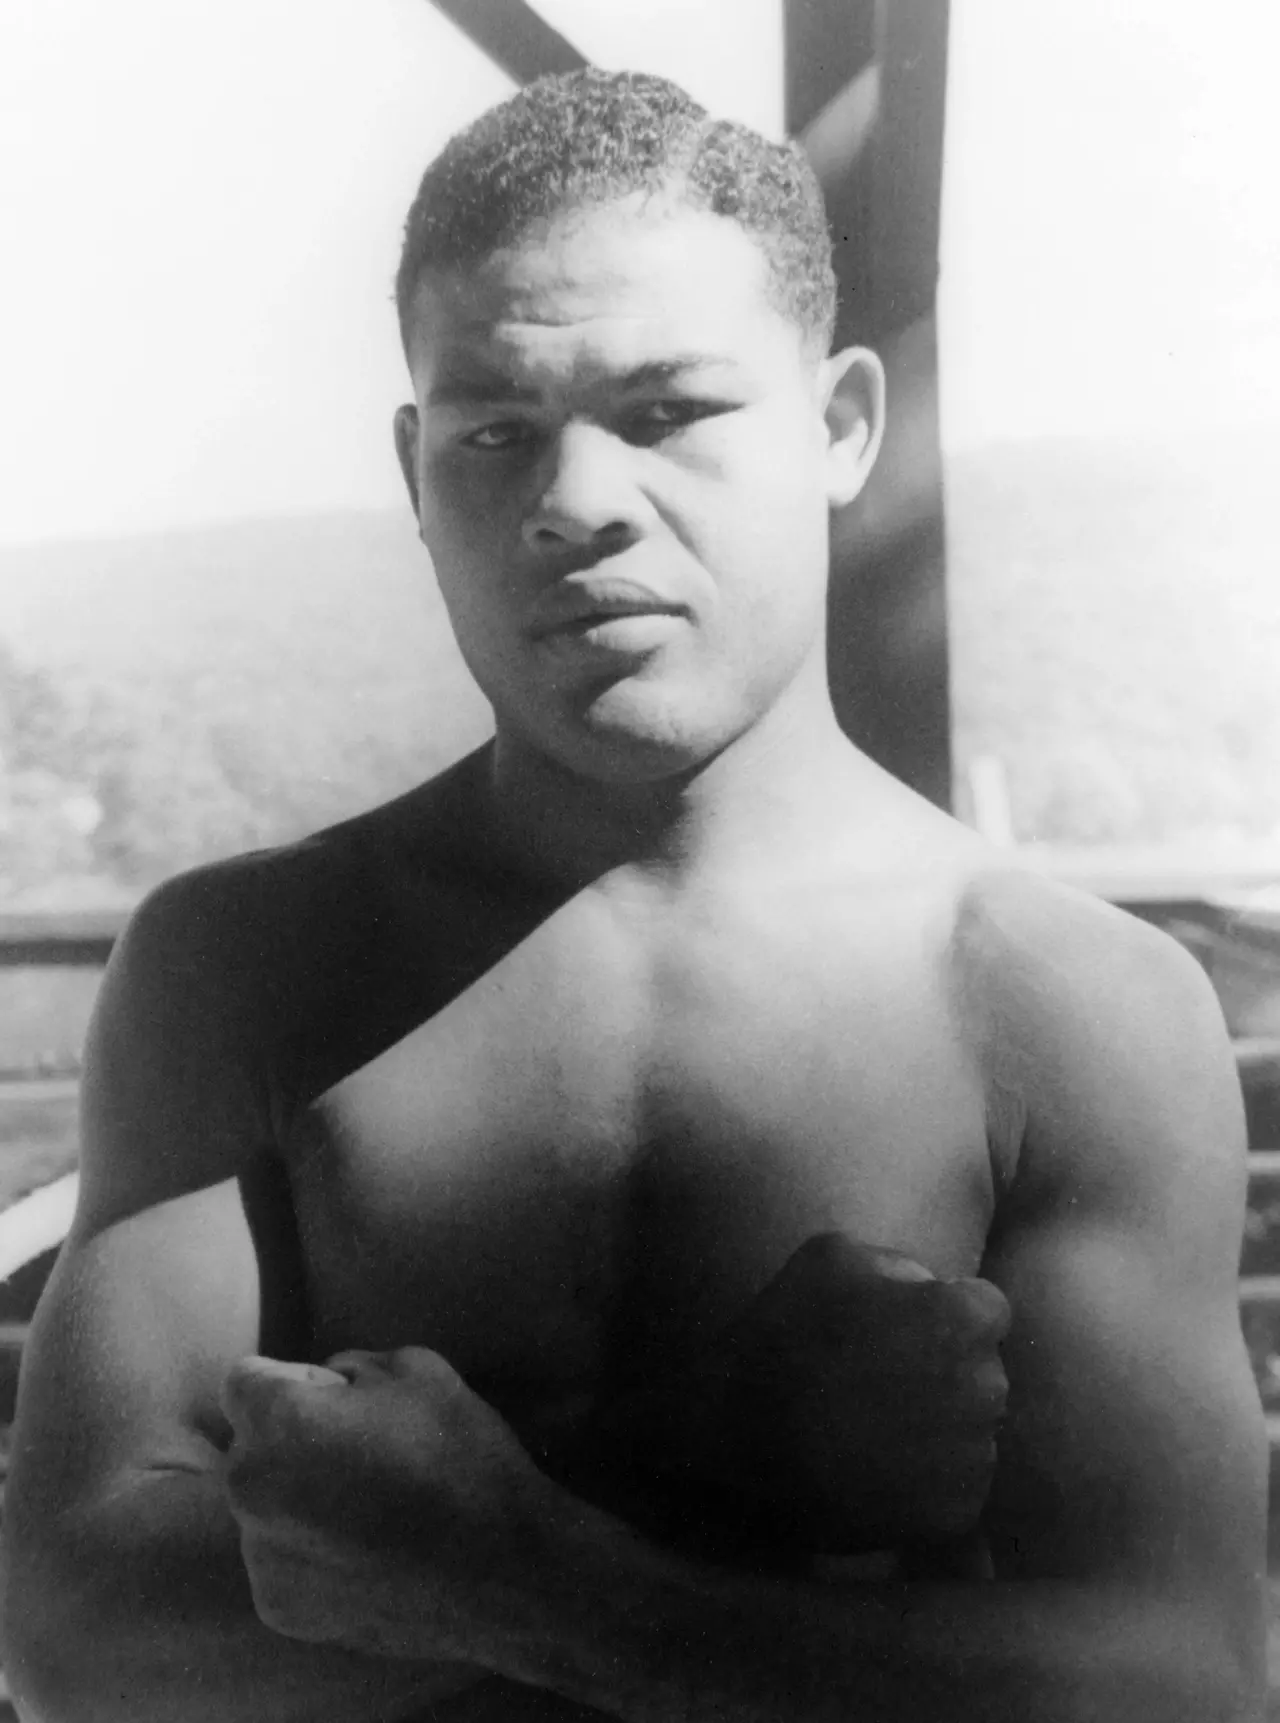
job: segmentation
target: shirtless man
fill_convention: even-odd
[[[1173,943],[1109,908],[1023,874],[876,768],[838,732],[827,695],[823,631],[828,515],[863,485],[879,441],[882,377],[867,351],[828,355],[834,294],[819,198],[799,155],[707,117],[659,80],[592,73],[526,90],[461,135],[429,171],[410,219],[398,289],[415,397],[396,422],[404,474],[464,655],[496,711],[495,742],[406,798],[293,847],[200,870],[165,885],[137,913],[106,976],[86,1068],[82,1203],[29,1344],[7,1518],[6,1666],[24,1718],[45,1723],[565,1719],[599,1712],[627,1723],[832,1723],[845,1720],[1240,1721],[1261,1715],[1264,1440],[1234,1302],[1244,1177],[1238,1090],[1216,1003],[1197,966]]]

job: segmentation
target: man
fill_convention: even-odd
[[[1115,911],[1025,875],[872,766],[837,730],[826,691],[823,626],[828,517],[865,483],[880,437],[882,377],[870,352],[828,353],[834,295],[819,196],[798,152],[713,120],[659,79],[592,72],[526,89],[457,138],[428,172],[411,215],[397,288],[415,400],[396,420],[401,463],[463,654],[495,710],[495,742],[404,799],[295,846],[173,880],[138,912],[106,977],[86,1068],[82,1204],[30,1341],[8,1513],[7,1660],[23,1716],[43,1720],[618,1717],[627,1723],[847,1719],[1242,1720],[1260,1715],[1263,1437],[1234,1307],[1243,1182],[1239,1095],[1214,998],[1180,949]]]

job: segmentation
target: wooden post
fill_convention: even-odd
[[[841,295],[837,342],[871,344],[880,352],[889,375],[890,429],[880,464],[864,496],[834,521],[829,616],[829,667],[836,712],[849,734],[872,756],[941,806],[951,805],[950,713],[944,571],[943,487],[938,422],[935,320],[947,39],[947,0],[784,0],[786,127],[806,144],[822,179],[835,241],[834,254]]]

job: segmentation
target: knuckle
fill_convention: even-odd
[[[251,1589],[256,1613],[264,1625],[281,1634],[293,1636],[299,1622],[291,1584],[286,1583],[271,1567],[251,1577]]]
[[[222,1407],[229,1419],[243,1421],[258,1402],[260,1395],[260,1384],[255,1373],[251,1370],[249,1360],[240,1360],[233,1364],[224,1375],[221,1392]]]
[[[956,1534],[973,1528],[981,1518],[991,1487],[994,1458],[975,1452],[956,1465],[945,1477],[939,1479],[935,1493],[931,1520],[942,1530],[950,1534]]]
[[[417,1388],[430,1394],[438,1405],[448,1404],[464,1392],[465,1384],[458,1372],[439,1354],[429,1349],[415,1346],[405,1346],[385,1355],[386,1374],[397,1381],[411,1381]]]
[[[934,1522],[939,1530],[949,1536],[958,1536],[974,1529],[980,1520],[985,1500],[985,1491],[974,1489],[959,1489],[954,1491],[940,1503],[934,1516]]]
[[[287,1637],[306,1640],[319,1638],[320,1616],[304,1564],[284,1546],[269,1537],[246,1535],[242,1535],[242,1552],[255,1612],[265,1626]]]
[[[1003,1419],[1007,1411],[1009,1392],[1007,1378],[998,1357],[975,1362],[967,1360],[954,1364],[947,1376],[948,1390],[944,1415],[951,1424],[961,1429],[974,1426],[991,1429]]]
[[[444,1357],[429,1348],[411,1345],[397,1348],[386,1356],[388,1365],[394,1371],[432,1376],[442,1380],[456,1377],[457,1373]]]
[[[295,1383],[256,1358],[245,1358],[232,1365],[224,1377],[222,1391],[223,1410],[233,1426],[253,1430],[270,1426],[296,1398]]]
[[[378,1355],[366,1350],[353,1348],[344,1350],[328,1357],[325,1361],[325,1370],[337,1374],[349,1383],[353,1383],[366,1373],[371,1366],[376,1364]]]
[[[444,1358],[432,1351],[423,1355],[426,1361],[425,1367],[438,1391],[452,1398],[470,1395],[470,1391],[466,1382],[459,1372]]]
[[[994,1433],[987,1431],[955,1430],[935,1443],[932,1475],[938,1488],[945,1494],[956,1492],[963,1494],[973,1489],[985,1491],[993,1476],[997,1460],[997,1449]]]
[[[972,1441],[967,1474],[976,1489],[980,1489],[984,1495],[989,1488],[998,1462],[998,1451],[995,1436],[990,1434]]]
[[[274,1493],[266,1469],[255,1456],[233,1450],[223,1467],[223,1482],[226,1495],[231,1506],[236,1513],[243,1516],[266,1517],[274,1506]]]
[[[920,1343],[936,1350],[941,1347],[948,1356],[953,1349],[953,1314],[947,1283],[934,1279],[910,1286],[908,1303],[903,1307],[909,1314]]]
[[[832,1230],[810,1236],[789,1259],[787,1267],[826,1275],[839,1274],[843,1275],[864,1274],[872,1272],[869,1264],[872,1253],[843,1232]]]
[[[1008,1409],[1009,1386],[1006,1374],[998,1359],[991,1359],[979,1364],[972,1374],[972,1393],[975,1407],[980,1416],[995,1420],[1002,1418]]]
[[[1007,1335],[1011,1319],[1010,1306],[1003,1293],[991,1283],[979,1278],[966,1278],[947,1283],[958,1328],[974,1340],[981,1340],[989,1344],[998,1344]]]

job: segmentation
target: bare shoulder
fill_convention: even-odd
[[[111,957],[100,998],[98,1017],[131,1022],[155,1038],[187,1032],[214,1033],[221,1019],[225,1032],[248,1036],[285,997],[299,970],[307,967],[309,958],[357,915],[370,896],[350,833],[334,831],[295,844],[229,858],[177,874],[149,892],[131,916]]]
[[[952,978],[963,1012],[975,1026],[989,1080],[1001,1093],[1015,1097],[1026,1146],[1039,1149],[1030,1166],[1024,1151],[1019,1170],[1089,1183],[1104,1170],[1108,1187],[1122,1173],[1166,1175],[1179,1163],[1210,1179],[1216,1166],[1234,1189],[1244,1160],[1239,1083],[1217,996],[1197,961],[1172,938],[1120,909],[1026,869],[984,865],[969,874],[958,894],[951,952]]]
[[[379,994],[378,950],[396,941],[393,885],[399,848],[431,824],[431,786],[289,845],[242,855],[183,872],[151,891],[135,911],[114,950],[100,990],[85,1050],[82,1167],[89,1190],[144,1186],[153,1200],[242,1172],[278,1145],[284,1124],[310,1076],[311,1049],[329,1052],[342,1040],[361,988]]]
[[[224,1008],[245,1023],[258,1022],[358,948],[366,948],[386,921],[408,853],[419,877],[430,877],[429,852],[436,836],[447,837],[451,824],[445,807],[456,774],[452,770],[400,797],[286,845],[244,853],[176,874],[149,893],[132,916],[110,964],[137,1004],[147,995],[183,1017],[188,1010],[207,1016]]]
[[[1166,1024],[1184,1012],[1218,1017],[1215,997],[1201,967],[1185,949],[1164,932],[1101,899],[1024,868],[986,864],[967,871],[957,892],[953,953],[963,980],[992,1007],[1023,1017],[1074,1018],[1085,1005],[1088,1015],[1152,1011]],[[1055,1030],[1068,1026],[1055,1020]]]

